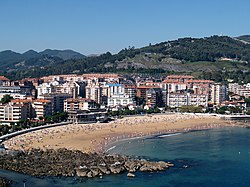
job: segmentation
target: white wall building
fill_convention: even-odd
[[[120,95],[114,95],[110,97],[108,97],[108,107],[124,106],[133,105],[134,103],[132,97],[131,99],[128,95],[122,94],[118,94]]]
[[[185,94],[179,93],[171,93],[167,94],[167,106],[173,108],[184,106],[200,106],[207,107],[208,105],[208,95],[206,94],[197,94],[183,93]]]
[[[215,83],[217,84],[213,84],[211,88],[211,102],[216,105],[220,105],[222,102],[226,100],[227,94],[227,86],[225,85],[221,85],[223,84]]]
[[[49,94],[55,92],[55,87],[50,83],[43,83],[37,86],[37,96],[39,97],[44,94]]]

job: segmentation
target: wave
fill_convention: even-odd
[[[104,152],[107,152],[117,147],[115,146],[113,146],[111,147]]]
[[[159,138],[163,138],[173,136],[179,135],[184,133],[174,133],[172,134],[166,134],[158,136]]]

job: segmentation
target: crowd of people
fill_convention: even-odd
[[[157,135],[157,134],[172,133],[183,131],[198,130],[220,127],[222,125],[214,121],[217,117],[212,116],[184,114],[172,114],[170,115],[165,114],[161,115],[156,115],[134,116],[117,119],[108,123],[82,124],[72,124],[50,128],[34,131],[14,137],[4,142],[5,146],[10,149],[16,149],[27,150],[34,147],[44,149],[65,147],[70,148],[70,146],[66,146],[66,141],[71,141],[77,138],[81,141],[81,138],[87,137],[80,149],[84,151],[105,151],[111,143],[116,142],[122,139],[126,139],[138,137]],[[195,125],[179,126],[178,126],[188,120],[191,121]],[[105,132],[107,132],[95,136],[91,136],[95,133]],[[198,120],[202,121],[202,124],[196,124],[194,123]],[[72,150],[77,147],[72,146]]]

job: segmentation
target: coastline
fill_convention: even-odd
[[[55,127],[48,129],[39,130],[14,137],[4,142],[5,146],[10,149],[17,150],[29,150],[32,148],[39,148],[44,150],[49,149],[53,149],[66,148],[70,150],[79,150],[85,152],[105,152],[112,144],[121,140],[141,137],[180,132],[187,132],[193,130],[200,130],[230,126],[237,126],[229,121],[227,121],[215,116],[206,115],[184,114],[160,114],[154,115],[136,116],[126,117],[107,123],[83,124],[71,124],[64,126]]]

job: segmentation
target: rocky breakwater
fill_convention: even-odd
[[[12,181],[9,180],[4,178],[0,177],[0,186],[3,187],[7,187],[11,186],[12,182]]]
[[[54,149],[45,150],[37,149],[33,149],[25,152],[16,152],[16,154],[2,154],[0,157],[0,168],[14,171],[31,175],[36,176],[73,176],[86,177],[90,178],[100,176],[119,173],[128,172],[128,176],[136,176],[132,174],[138,171],[145,172],[162,171],[174,165],[172,163],[166,162],[161,161],[157,162],[148,161],[143,159],[134,159],[127,156],[123,156],[115,154],[98,153],[84,153],[80,151],[76,151],[64,149],[52,150]]]

